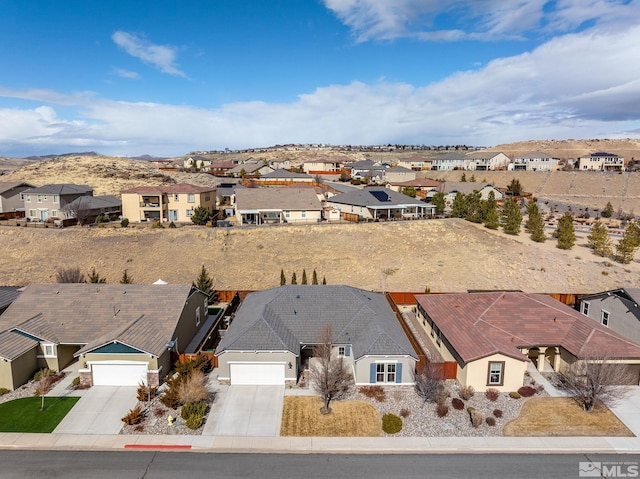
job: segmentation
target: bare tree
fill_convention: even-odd
[[[44,410],[44,401],[45,395],[49,393],[51,390],[55,381],[51,371],[45,368],[41,373],[40,378],[37,382],[35,393],[41,397],[41,411]]]
[[[442,368],[437,364],[436,364],[430,362],[418,372],[413,372],[414,386],[415,391],[423,400],[422,406],[428,402],[435,402],[444,390],[444,384]]]
[[[56,272],[56,283],[85,283],[85,278],[79,267],[69,267],[67,268],[58,268]]]
[[[327,414],[331,413],[330,404],[332,400],[338,400],[345,396],[353,386],[353,377],[349,368],[343,357],[334,354],[333,335],[331,324],[327,324],[321,331],[318,339],[318,343],[313,348],[313,355],[317,362],[310,368],[310,383],[313,389],[320,394],[323,401],[322,414]]]
[[[626,365],[613,362],[607,357],[593,355],[577,361],[572,364],[559,373],[556,378],[556,386],[567,391],[583,408],[587,412],[593,411],[594,407],[601,405],[612,406],[628,394],[628,389],[619,386],[633,384],[633,375]]]
[[[77,219],[77,224],[81,226],[86,223],[90,215],[90,211],[88,207],[88,200],[85,199],[85,197],[78,197],[73,203],[73,207],[69,210],[72,216]]]

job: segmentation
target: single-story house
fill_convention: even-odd
[[[388,302],[384,295],[342,285],[288,285],[248,294],[239,307],[233,320],[217,348],[219,379],[233,384],[258,385],[294,383],[309,366],[314,345],[318,343],[321,332],[328,324],[332,329],[334,354],[342,356],[351,369],[356,384],[408,385],[413,383],[412,373],[418,358]]]
[[[90,218],[93,219],[102,214],[110,215],[115,214],[119,215],[122,211],[122,204],[121,200],[114,196],[110,195],[104,196],[84,196],[77,198],[60,209],[60,216],[62,219],[77,218],[82,215],[83,220]]]
[[[244,188],[235,190],[235,199],[236,203],[235,214],[239,225],[254,224],[285,223],[294,223],[299,224],[320,222],[322,218],[322,205],[314,188],[272,187],[270,188]]]
[[[417,178],[413,180],[398,182],[390,182],[387,186],[396,191],[400,192],[407,187],[411,187],[415,189],[418,197],[423,198],[429,198],[439,191],[442,183],[437,181],[426,178]]]
[[[368,187],[370,188],[357,189],[328,198],[326,205],[339,210],[344,214],[356,214],[360,218],[368,220],[405,219],[412,218],[423,218],[432,217],[435,213],[435,207],[415,198],[413,198],[385,187]]]
[[[311,183],[314,181],[314,177],[308,174],[288,171],[289,170],[280,169],[264,174],[255,180],[261,183],[267,183],[271,182],[278,183]]]
[[[262,161],[247,161],[237,165],[227,171],[227,176],[231,176],[236,178],[240,178],[246,175],[257,177],[261,176],[274,171],[272,167],[266,164]]]
[[[580,297],[577,303],[577,309],[584,315],[618,333],[626,338],[640,344],[640,288],[620,288],[613,290],[605,291]]]
[[[533,362],[540,371],[551,370],[560,371],[577,360],[606,354],[609,358],[631,369],[635,376],[634,385],[640,380],[640,346],[579,313],[574,309],[546,295],[517,292],[492,292],[488,293],[431,294],[417,295],[416,315],[445,361],[454,361],[458,363],[457,379],[463,385],[471,385],[477,391],[495,388],[501,391],[513,391],[522,386],[528,363]]]
[[[501,190],[488,183],[464,182],[458,182],[446,181],[439,186],[439,191],[445,194],[445,201],[452,203],[457,193],[459,192],[466,195],[476,192],[480,192],[481,198],[483,200],[487,200],[490,192],[493,192],[496,200],[502,200],[505,196]]]
[[[11,212],[24,208],[24,201],[22,193],[26,190],[34,187],[27,183],[19,181],[13,182],[0,182],[0,213]]]
[[[211,327],[206,294],[188,285],[94,284],[30,284],[0,317],[0,387],[15,389],[30,379],[37,370],[45,367],[58,372],[76,359],[80,361],[80,379],[91,385],[136,385],[141,382],[157,385],[172,367],[171,354],[184,352],[201,330]]]

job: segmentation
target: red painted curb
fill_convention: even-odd
[[[193,447],[190,445],[156,445],[148,444],[150,445],[140,444],[125,444],[124,447],[126,449],[190,449]]]

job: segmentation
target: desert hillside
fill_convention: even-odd
[[[374,290],[424,291],[427,286],[433,291],[464,291],[470,289],[520,289],[532,292],[567,292],[582,293],[614,288],[624,284],[637,284],[640,265],[634,262],[630,265],[611,264],[593,255],[584,245],[567,252],[555,248],[555,240],[540,244],[531,242],[527,236],[510,237],[461,220],[451,219],[407,222],[252,228],[232,228],[228,230],[202,227],[185,227],[176,229],[126,228],[82,228],[48,229],[0,227],[0,237],[4,253],[0,261],[0,284],[17,285],[33,282],[55,282],[55,270],[60,267],[79,266],[86,274],[93,267],[110,282],[118,282],[124,269],[139,283],[151,283],[160,278],[171,283],[192,282],[204,263],[214,277],[218,289],[260,289],[279,285],[281,268],[289,280],[294,270],[300,282],[304,267],[310,281],[313,268],[331,284],[343,283]],[[577,242],[585,244],[584,237]]]

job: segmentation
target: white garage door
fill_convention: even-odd
[[[142,382],[146,384],[147,380],[147,371],[148,367],[147,363],[135,362],[99,362],[95,363],[91,363],[91,367],[93,375],[93,383],[97,386],[137,386]]]
[[[262,363],[230,363],[230,381],[232,385],[284,385],[285,375],[284,364]]]

